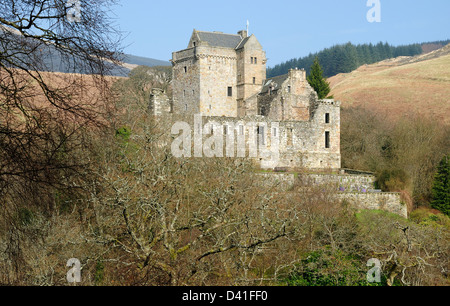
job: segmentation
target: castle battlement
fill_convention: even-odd
[[[337,101],[333,99],[321,99],[323,100],[318,100],[317,103],[319,104],[330,105],[334,106],[339,107],[341,106],[341,102],[339,101]]]

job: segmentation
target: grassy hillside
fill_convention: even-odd
[[[370,110],[385,114],[387,117],[396,118],[403,115],[416,113],[425,116],[431,116],[441,122],[450,123],[450,44],[443,48],[430,53],[414,57],[401,57],[369,65],[365,65],[348,74],[340,74],[329,79],[331,87],[331,94],[343,103],[343,107],[352,106],[362,106]]]

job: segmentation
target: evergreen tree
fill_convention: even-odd
[[[322,73],[326,77],[330,77],[340,73],[347,73],[352,71],[365,64],[370,64],[390,58],[401,56],[414,56],[422,53],[422,44],[414,44],[394,47],[386,43],[381,42],[375,45],[371,43],[356,46],[350,43],[338,45],[334,46],[304,57],[293,59],[277,65],[267,70],[267,77],[273,77],[279,75],[288,73],[289,69],[298,68],[304,68],[309,72],[315,58],[317,56],[324,68]]]
[[[323,99],[327,97],[330,91],[330,87],[329,84],[323,76],[323,71],[319,61],[318,57],[316,57],[312,66],[311,69],[310,73],[307,79],[309,83],[316,92],[317,92],[319,99]]]
[[[438,171],[435,177],[434,184],[432,189],[433,195],[432,207],[438,210],[447,215],[450,215],[450,155],[443,158],[438,167]]]

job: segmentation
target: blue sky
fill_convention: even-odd
[[[210,0],[182,1],[176,0],[168,1],[120,0],[119,6],[114,7],[116,23],[126,36],[124,43],[126,53],[169,61],[172,52],[186,48],[193,29],[208,31],[220,31],[234,34],[245,28],[248,19],[250,23],[250,33],[256,36],[267,53],[269,68],[288,59],[305,56],[336,44],[350,42],[355,43],[386,42],[395,45],[429,41],[450,39],[450,0],[379,0],[381,5],[381,22],[369,23],[366,16],[371,8],[367,6],[367,0],[256,0],[230,0],[224,1]]]

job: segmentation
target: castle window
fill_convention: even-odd
[[[291,93],[291,86],[288,86],[288,93]]]
[[[254,64],[257,64],[257,58],[255,56],[254,60]]]
[[[328,124],[330,123],[330,115],[331,114],[327,113],[325,115],[325,123]]]
[[[232,97],[233,95],[232,87],[228,87],[228,92],[227,90],[228,96],[228,97]]]
[[[288,128],[287,131],[287,146],[293,146],[293,130],[292,128]]]
[[[253,77],[253,84],[256,84],[256,77]]]
[[[188,105],[186,103],[185,105],[185,111],[189,110],[188,109]]]
[[[330,147],[330,133],[331,132],[327,131],[325,133],[325,148],[329,149]]]
[[[260,145],[265,146],[265,132],[264,127],[260,126],[257,129],[257,136],[258,134],[257,140],[257,144]]]
[[[196,47],[196,42],[193,42],[193,46]]]
[[[184,72],[187,73],[187,66],[184,66]]]
[[[255,63],[254,62],[254,58],[252,56],[251,58],[251,64]]]

